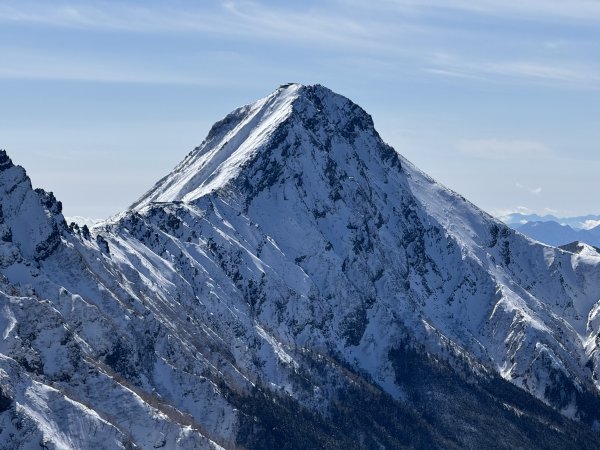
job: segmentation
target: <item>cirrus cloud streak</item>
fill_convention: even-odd
[[[466,155],[480,158],[502,160],[511,159],[534,158],[549,156],[551,155],[550,149],[540,142],[527,140],[510,140],[488,139],[475,139],[473,140],[463,140],[458,143],[456,147],[461,153]]]

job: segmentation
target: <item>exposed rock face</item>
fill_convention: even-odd
[[[256,103],[238,109],[213,126],[206,140],[124,214],[85,233],[64,223],[60,205],[51,194],[33,190],[25,172],[0,153],[2,311],[0,354],[0,442],[43,442],[80,448],[138,446],[142,448],[255,447],[403,447],[562,446],[597,447],[599,438],[590,429],[600,415],[596,377],[598,369],[596,301],[600,298],[600,258],[542,246],[507,228],[460,197],[427,177],[380,139],[368,114],[349,100],[321,86],[289,84]]]

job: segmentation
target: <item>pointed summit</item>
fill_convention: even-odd
[[[4,149],[0,151],[0,244],[15,246],[23,257],[38,260],[46,258],[60,244],[60,233],[65,230],[66,224],[62,215],[62,205],[51,192],[47,192],[42,189],[33,189],[31,182],[24,168],[14,164]]]
[[[239,171],[241,167],[269,139],[280,124],[287,119],[292,110],[292,104],[298,96],[302,86],[297,84],[289,84],[281,86],[270,95],[255,102],[241,107],[228,114],[225,118],[215,123],[201,145],[188,154],[184,160],[169,174],[158,182],[155,186],[132,205],[132,209],[142,207],[151,202],[165,202],[187,200],[199,197],[222,186]]]
[[[362,141],[362,153],[374,150],[386,159],[397,156],[394,151],[383,143],[374,128],[371,117],[361,108],[346,98],[320,85],[305,86],[294,82],[282,85],[269,96],[235,110],[213,126],[203,143],[195,149],[168,175],[162,179],[148,192],[132,205],[132,209],[138,209],[152,202],[192,201],[212,192],[230,186],[236,180],[254,193],[274,182],[285,170],[289,176],[298,178],[306,171],[316,170],[316,166],[310,167],[306,165],[328,163],[328,160],[306,152],[317,148],[332,156],[343,147],[346,151],[355,147],[355,142]]]
[[[0,171],[2,171],[10,168],[14,166],[13,165],[12,161],[4,149],[0,149]]]

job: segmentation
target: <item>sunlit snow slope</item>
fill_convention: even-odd
[[[213,126],[204,142],[128,210],[90,230],[63,222],[60,205],[51,194],[33,190],[25,173],[2,152],[0,164],[1,225],[0,304],[0,442],[54,445],[58,448],[198,448],[223,447],[276,448],[421,447],[455,448],[523,445],[527,447],[598,447],[598,436],[592,431],[600,414],[597,385],[600,281],[600,255],[542,246],[513,231],[421,172],[380,139],[368,114],[351,101],[323,87],[288,84],[262,100],[236,110]]]

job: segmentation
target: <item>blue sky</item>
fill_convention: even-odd
[[[102,218],[123,210],[203,140],[211,124],[236,107],[261,98],[284,82],[321,83],[354,100],[372,114],[382,138],[428,173],[493,214],[519,210],[563,216],[600,212],[595,193],[600,189],[600,126],[600,2],[591,0],[478,0],[418,0],[267,2],[239,1],[58,1],[0,0],[0,146],[27,169],[35,185],[53,191],[63,202],[66,214]]]

